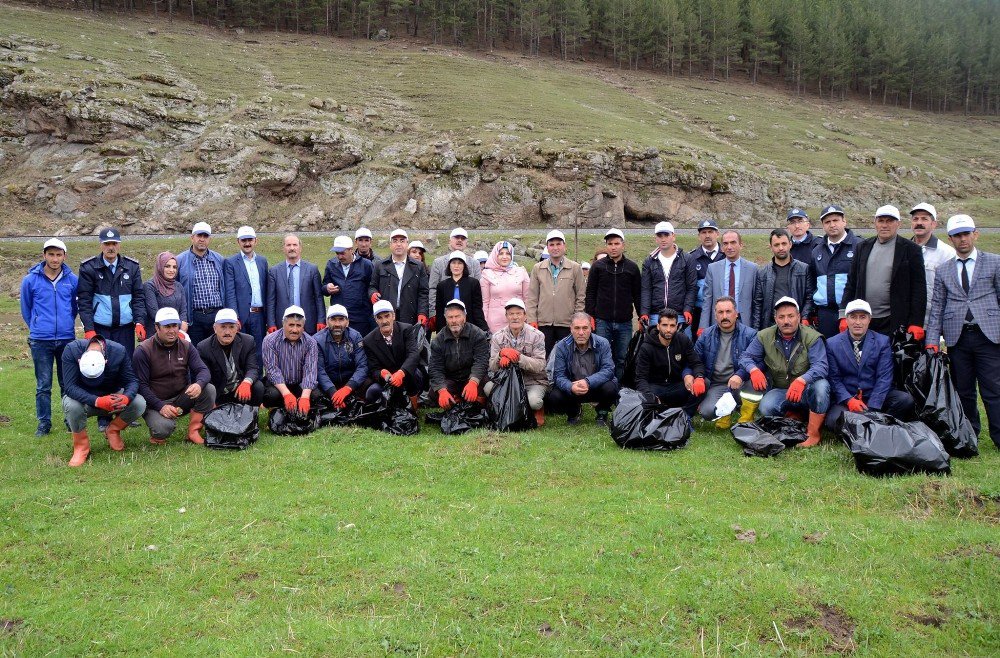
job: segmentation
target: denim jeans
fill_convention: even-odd
[[[41,340],[29,339],[29,344],[34,366],[36,381],[36,414],[39,428],[51,429],[51,396],[53,368],[53,360],[55,361],[57,377],[61,394],[63,389],[63,379],[62,356],[65,346],[72,341],[68,339],[60,340]]]
[[[807,384],[799,403],[793,403],[786,400],[787,389],[780,389],[776,388],[768,390],[764,395],[759,406],[759,410],[762,416],[779,416],[790,410],[807,410],[819,414],[826,414],[830,406],[830,385],[826,379],[819,379]]]
[[[631,321],[625,322],[613,322],[596,319],[596,334],[610,341],[612,355],[615,366],[615,377],[619,382],[623,379],[624,364],[626,357],[629,343],[633,333]]]

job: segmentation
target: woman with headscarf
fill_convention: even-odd
[[[437,284],[436,295],[436,326],[439,332],[447,327],[444,317],[444,306],[453,299],[459,299],[465,304],[467,311],[467,321],[488,332],[488,327],[483,314],[483,307],[482,296],[479,282],[471,276],[465,254],[460,251],[453,251],[449,257],[447,274],[449,275]]]
[[[186,299],[183,287],[177,282],[178,268],[176,257],[169,250],[159,254],[156,261],[153,277],[144,283],[144,298],[147,316],[153,319],[160,308],[169,307],[177,310],[181,321],[181,331],[187,332],[188,323]]]
[[[526,299],[529,288],[530,275],[525,268],[515,263],[513,259],[513,245],[505,240],[494,245],[482,271],[480,280],[485,318],[491,332],[495,332],[507,325],[505,307],[508,301],[513,298]]]

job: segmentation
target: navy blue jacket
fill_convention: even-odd
[[[348,327],[341,343],[334,342],[327,328],[316,333],[314,337],[318,346],[318,379],[321,390],[329,396],[338,388],[349,385],[353,391],[357,391],[368,377],[368,362],[363,343],[363,338],[359,332],[352,328]],[[367,262],[366,258],[354,262]]]
[[[863,402],[874,409],[881,409],[893,384],[893,361],[890,337],[872,331],[868,331],[862,344],[862,361],[858,365],[853,349],[853,342],[849,332],[844,331],[827,340],[828,379],[831,386],[831,398],[835,403],[844,404],[861,390]]]
[[[797,243],[793,241],[790,249],[791,257],[795,260],[799,260],[807,265],[811,264],[813,248],[825,239],[821,237],[815,236],[808,230],[802,242]]]
[[[248,327],[251,301],[251,285],[241,252],[235,255],[227,258],[223,261],[224,297],[224,303],[225,307],[235,310],[243,327]],[[255,260],[258,273],[262,307],[267,305],[268,273],[269,267],[267,259],[260,254],[255,254]]]
[[[669,285],[666,289],[668,299],[664,300],[664,290],[666,279],[661,262],[658,257],[659,249],[650,254],[643,262],[641,273],[641,290],[639,315],[657,315],[665,306],[680,313],[693,311],[695,307],[698,279],[693,258],[677,246],[676,255],[669,274]]]
[[[618,383],[614,375],[614,364],[609,341],[595,333],[591,333],[590,347],[595,351],[595,373],[585,378],[591,388],[597,388],[610,380],[617,389]],[[559,341],[554,348],[555,355],[552,379],[555,386],[567,393],[572,394],[571,386],[575,379],[571,371],[572,359],[572,352],[576,349],[574,337],[570,335]]]
[[[196,256],[190,248],[176,256],[178,268],[178,281],[184,288],[187,304],[188,318],[193,322],[194,296],[194,269],[193,260]],[[206,256],[215,268],[219,276],[220,288],[219,293],[220,303],[225,304],[223,258],[219,253],[209,249]]]
[[[702,246],[699,246],[689,252],[689,254],[693,259],[693,263],[697,279],[697,283],[696,300],[695,304],[698,309],[702,308],[704,300],[704,282],[708,269],[709,265],[725,258],[720,246],[716,247],[715,258],[710,258],[705,252]]]
[[[705,330],[697,340],[694,347],[704,366],[706,379],[710,383],[714,373],[714,369],[719,348],[721,330],[716,323]],[[749,374],[740,364],[740,358],[757,334],[756,330],[738,321],[734,328],[734,334],[731,349],[734,373],[744,381],[748,380]]]
[[[78,310],[85,331],[95,331],[95,324],[115,328],[126,326],[133,323],[146,325],[144,294],[139,263],[135,259],[119,254],[115,274],[105,265],[102,253],[83,261],[80,266],[77,292]]]
[[[35,340],[72,340],[75,336],[75,318],[77,314],[77,300],[78,278],[64,262],[61,277],[55,285],[44,273],[45,262],[41,262],[32,267],[22,281],[20,289],[20,305],[22,317],[29,328],[29,338]]]
[[[812,259],[810,266],[810,275],[816,284],[813,299],[816,308],[836,309],[840,306],[859,238],[848,228],[845,237],[834,249],[832,253],[828,247],[826,239],[819,240],[813,248]]]
[[[98,397],[120,392],[133,401],[138,393],[138,380],[134,373],[130,356],[120,344],[109,340],[103,341],[103,352],[107,362],[104,371],[100,377],[88,378],[81,374],[78,362],[93,340],[77,339],[66,345],[62,355],[63,375],[63,394],[82,404],[94,407]]]
[[[351,319],[357,319],[360,325],[364,319],[364,326],[373,326],[372,305],[370,301],[369,289],[374,269],[372,262],[363,257],[357,258],[351,263],[346,277],[338,259],[334,257],[327,262],[322,282],[325,295],[326,285],[332,283],[340,288],[340,292],[333,295],[329,295],[330,305],[341,304],[346,308]]]

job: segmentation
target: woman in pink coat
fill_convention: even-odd
[[[506,326],[505,305],[512,298],[524,299],[527,295],[529,287],[529,275],[526,269],[513,261],[513,245],[506,241],[501,241],[494,246],[483,269],[480,280],[485,317],[490,331],[495,332]]]

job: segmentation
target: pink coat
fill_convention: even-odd
[[[491,332],[495,332],[506,326],[505,305],[512,297],[520,297],[523,301],[529,290],[529,275],[526,269],[520,265],[516,265],[509,270],[501,269],[483,269],[480,280],[485,318]]]

